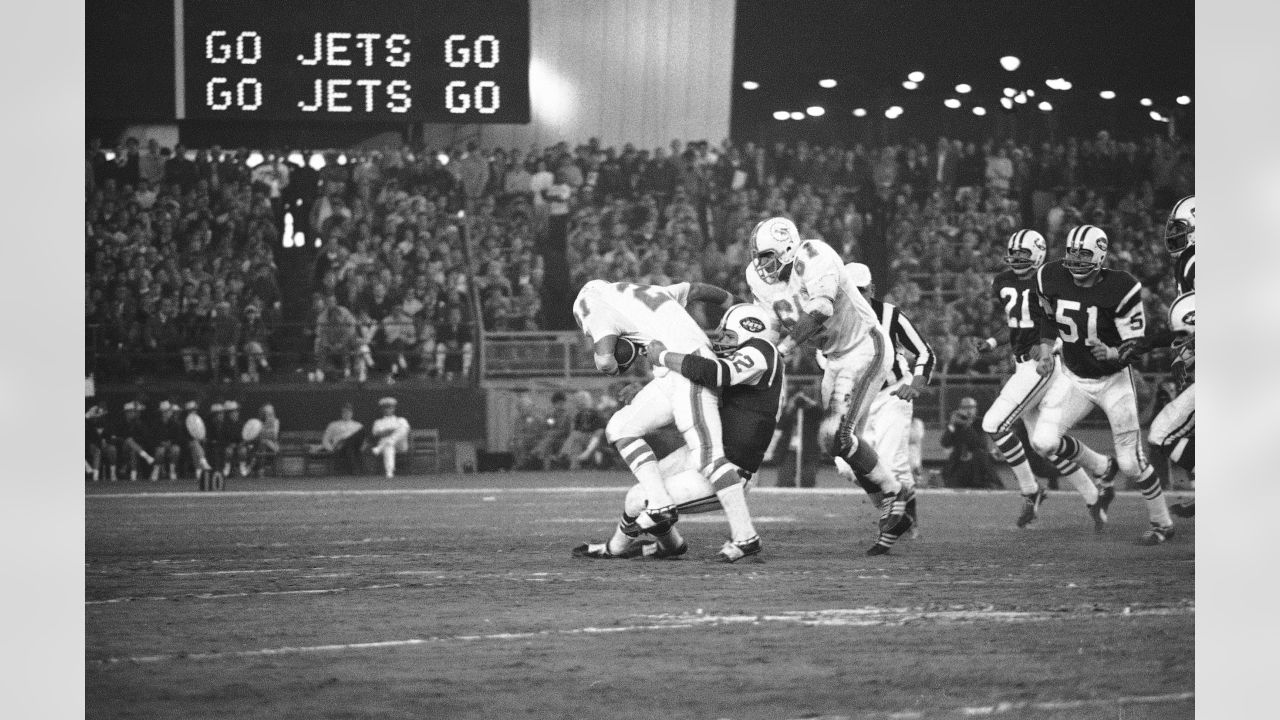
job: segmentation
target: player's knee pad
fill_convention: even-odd
[[[1040,423],[1032,431],[1029,437],[1033,449],[1039,454],[1046,457],[1056,456],[1062,437],[1057,428]]]
[[[1129,478],[1137,478],[1141,476],[1147,465],[1140,443],[1140,431],[1136,430],[1126,431],[1114,435],[1115,456],[1121,473]]]

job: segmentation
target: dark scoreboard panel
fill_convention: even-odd
[[[189,119],[376,121],[406,121],[440,123],[528,123],[530,118],[529,84],[530,28],[529,0],[181,0],[176,8],[179,115]]]

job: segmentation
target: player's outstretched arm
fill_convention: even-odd
[[[728,291],[713,285],[697,282],[693,282],[690,286],[688,297],[689,302],[699,301],[727,308],[736,302],[735,297]]]

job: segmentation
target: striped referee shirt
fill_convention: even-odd
[[[894,352],[894,360],[892,368],[892,378],[886,380],[884,387],[890,387],[916,375],[923,376],[927,384],[930,380],[935,361],[935,356],[931,346],[919,333],[909,319],[894,305],[875,298],[869,298],[870,305],[892,341]],[[914,363],[908,361],[905,354],[910,354],[914,359]]]

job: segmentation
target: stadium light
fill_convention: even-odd
[[[297,151],[291,151],[287,157],[287,161],[292,164],[300,166],[305,165],[305,161],[301,152]]]
[[[805,117],[804,113],[797,111],[792,111],[790,114],[790,118],[793,120],[803,120]]]
[[[1048,112],[1052,111],[1053,107],[1048,101],[1041,101],[1038,106],[1041,111]]]
[[[977,106],[972,109],[973,114],[980,116],[984,116],[986,113],[985,107]]]
[[[1007,110],[1012,110],[1014,107],[1014,103],[1012,99],[1008,97],[1004,97],[1000,99],[1001,105]]]
[[[106,150],[104,154],[105,159],[109,162],[115,160],[116,156],[115,152],[111,150]]]
[[[1153,101],[1149,98],[1143,98],[1139,100],[1140,104],[1144,107],[1150,107],[1153,105]]]
[[[855,108],[851,113],[856,117],[864,117],[867,115],[867,111],[863,108]]]
[[[1026,93],[1018,93],[1013,99],[1016,103],[1020,104],[1024,104],[1028,101]]]
[[[248,168],[253,168],[262,163],[265,158],[258,150],[253,150],[248,156],[245,163]]]
[[[773,116],[775,120],[784,121],[790,119],[790,113],[784,110],[774,111]]]
[[[1104,90],[1099,93],[1099,96],[1103,99],[1110,100],[1116,98],[1116,92],[1109,90]]]
[[[747,90],[755,90],[759,88],[759,83],[751,80],[747,80],[742,82],[742,87]]]
[[[914,71],[908,74],[908,80],[918,83],[922,82],[925,78],[925,74],[920,71]]]
[[[903,107],[894,105],[885,110],[885,117],[889,119],[895,119],[903,114]]]
[[[1035,97],[1035,91],[1032,89],[1028,89],[1025,91],[1028,97]]]
[[[1187,105],[1191,103],[1191,98],[1186,95],[1180,95],[1175,101],[1180,105]]]
[[[336,161],[338,165],[342,166],[347,165],[348,159],[345,153],[339,155]],[[441,161],[446,163],[447,161]]]
[[[957,93],[964,94],[968,93],[973,89],[970,85],[966,83],[962,83],[955,86],[955,90]]]
[[[1020,59],[1015,56],[1007,55],[1000,59],[1001,66],[1007,71],[1011,72],[1017,70],[1020,66],[1021,62]]]
[[[1008,98],[1011,98],[1018,93],[1014,88],[1008,87],[1003,88],[1003,95]]]
[[[944,101],[945,106],[951,109],[957,109],[961,107],[961,101],[955,98],[949,98]]]
[[[439,152],[435,158],[443,165],[447,165],[449,163],[450,159],[449,155],[444,152]]]
[[[1169,118],[1166,117],[1159,113],[1158,111],[1152,110],[1149,114],[1152,120],[1159,122],[1169,122]]]
[[[909,80],[902,82],[903,87],[908,90],[914,90],[918,88],[918,83]]]
[[[806,112],[809,116],[814,117],[819,117],[825,114],[825,109],[820,106],[811,106],[806,108]]]
[[[313,153],[310,158],[308,164],[313,170],[320,171],[325,167],[326,162],[321,153]]]
[[[836,87],[838,83],[835,79],[827,78],[819,81],[820,87],[828,89]]]

